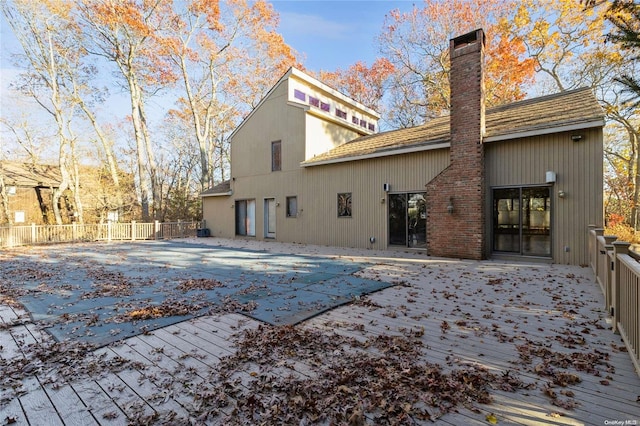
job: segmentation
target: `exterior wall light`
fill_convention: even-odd
[[[453,214],[454,210],[453,201],[453,197],[450,197],[449,200],[449,204],[447,206],[447,210],[448,214]]]
[[[558,193],[558,197],[562,199],[564,199],[566,196],[566,192],[562,190],[559,190]]]
[[[574,142],[578,142],[582,140],[583,139],[583,135],[578,134],[574,134],[572,135],[571,136],[571,140]]]
[[[556,173],[553,171],[547,171],[545,177],[546,183],[555,183],[556,181]]]

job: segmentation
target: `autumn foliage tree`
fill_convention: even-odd
[[[263,1],[249,2],[245,0],[226,1],[222,3],[211,1],[190,1],[185,7],[172,11],[171,30],[162,40],[163,54],[174,67],[179,76],[184,95],[180,98],[176,109],[171,112],[173,116],[184,120],[192,126],[193,134],[198,146],[201,173],[199,178],[201,190],[213,186],[216,167],[220,178],[224,178],[225,164],[216,164],[215,156],[225,149],[226,137],[243,115],[259,101],[266,91],[287,68],[298,63],[295,54],[276,31],[278,20],[272,5]]]
[[[422,7],[414,6],[410,12],[391,11],[386,17],[383,30],[378,39],[381,53],[388,59],[395,69],[389,88],[390,106],[389,121],[396,126],[403,127],[418,125],[429,119],[446,113],[449,109],[449,49],[448,38],[484,27],[486,35],[486,99],[489,106],[521,99],[526,95],[523,86],[533,81],[533,62],[525,56],[526,50],[520,38],[512,34],[509,19],[516,10],[514,2],[499,0],[456,0],[445,2],[434,0],[425,0]]]
[[[358,61],[345,70],[339,69],[332,71],[321,71],[319,74],[319,80],[368,107],[379,112],[383,109],[383,100],[388,81],[395,71],[394,65],[387,58],[377,58],[369,68],[363,61]]]
[[[136,143],[138,172],[143,220],[148,220],[154,216],[160,194],[158,183],[157,169],[146,109],[147,102],[150,96],[174,82],[176,78],[171,67],[159,55],[163,48],[163,32],[171,26],[170,16],[171,2],[152,2],[141,0],[83,0],[79,3],[79,11],[88,34],[87,39],[93,42],[87,47],[93,54],[115,65],[122,79],[130,99],[133,132]]]

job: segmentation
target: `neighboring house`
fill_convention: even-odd
[[[37,224],[44,224],[55,223],[52,207],[52,195],[54,190],[58,188],[61,180],[60,170],[57,166],[4,161],[0,165],[0,173],[3,179],[8,209],[8,217],[14,225]],[[0,222],[7,219],[0,215]]]
[[[603,225],[603,112],[590,90],[582,89],[517,102],[485,110],[483,74],[484,33],[479,30],[451,40],[451,116],[434,119],[421,126],[376,134],[378,115],[294,68],[287,72],[231,136],[231,180],[203,192],[203,215],[212,236],[274,239],[278,241],[379,249],[395,248],[423,250],[429,255],[471,259],[523,257],[568,264],[587,264],[587,225]]]
[[[13,225],[46,224],[55,224],[52,201],[53,191],[59,188],[62,179],[59,167],[53,165],[37,164],[9,161],[1,161],[0,166],[0,175],[5,188],[4,194],[0,193],[0,225],[4,225],[10,220]],[[120,219],[116,199],[109,179],[105,179],[98,168],[89,166],[82,166],[80,170],[82,174],[82,181],[80,196],[83,207],[85,224],[108,220],[118,221]],[[62,217],[63,223],[71,223],[77,220],[76,212],[71,193],[68,189],[60,199],[59,205]],[[5,214],[2,197],[6,197],[7,214]],[[123,174],[122,181],[132,182],[133,178],[125,179],[129,176]]]

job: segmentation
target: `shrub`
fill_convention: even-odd
[[[610,225],[605,228],[605,235],[613,235],[617,236],[619,241],[623,241],[628,242],[634,244],[640,244],[640,233],[635,232],[633,228],[623,223],[617,223],[612,225],[610,221]]]

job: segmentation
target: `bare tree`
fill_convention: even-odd
[[[70,190],[74,197],[77,219],[82,221],[82,207],[78,193],[79,183],[79,175],[73,171],[77,167],[75,152],[75,136],[72,129],[72,122],[75,106],[65,85],[82,51],[77,44],[77,39],[72,36],[75,29],[73,21],[69,19],[69,5],[65,3],[50,4],[46,3],[35,3],[25,0],[15,0],[2,2],[2,10],[14,33],[21,44],[30,68],[23,75],[21,90],[35,100],[42,109],[52,117],[56,126],[56,138],[58,142],[58,161],[61,177],[61,181],[58,187],[54,188],[52,205],[56,223],[63,224],[63,218],[60,209],[60,201],[66,190]]]

